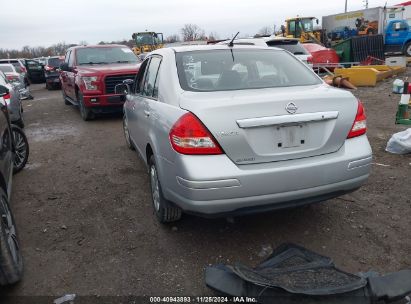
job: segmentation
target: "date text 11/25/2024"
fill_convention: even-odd
[[[257,303],[257,299],[252,297],[236,297],[214,296],[209,296],[187,297],[183,297],[179,296],[177,297],[149,297],[150,303]]]

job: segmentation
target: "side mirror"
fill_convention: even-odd
[[[65,63],[65,62],[60,65],[60,70],[63,71],[69,71],[68,63]]]
[[[117,84],[115,87],[115,94],[119,94],[124,96],[131,92],[130,87],[134,82],[134,80],[132,79],[125,79],[122,84]]]
[[[0,85],[0,97],[2,97],[8,94],[9,94],[9,89],[7,87]]]

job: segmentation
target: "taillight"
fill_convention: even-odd
[[[26,73],[27,71],[25,67],[20,67],[20,71],[23,73]]]
[[[47,65],[43,68],[47,71],[49,71],[53,70],[53,67]]]
[[[356,137],[362,135],[366,133],[366,117],[363,105],[362,105],[361,101],[358,100],[358,104],[357,113],[352,127],[347,137],[347,138],[351,138]]]
[[[312,64],[313,64],[313,56],[308,56],[307,59],[307,63]]]
[[[10,99],[11,98],[11,94],[10,93],[6,93],[8,94],[2,96],[4,100],[5,99],[6,101],[6,99]]]
[[[199,119],[193,113],[186,113],[174,124],[169,134],[171,144],[175,151],[182,154],[195,155],[210,155],[223,154],[223,151],[213,136]]]

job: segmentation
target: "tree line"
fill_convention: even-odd
[[[38,46],[39,47],[23,46],[21,50],[13,49],[8,49],[0,48],[0,59],[11,58],[32,58],[64,55],[68,48],[77,45],[87,45],[87,41],[80,41],[79,44],[68,44],[64,42],[59,42],[48,47]],[[222,39],[216,32],[210,32],[207,36],[204,29],[195,24],[185,24],[180,30],[180,34],[173,34],[164,38],[164,43],[172,43],[184,41],[192,41],[203,40],[214,41]],[[276,27],[264,26],[253,36],[256,37],[273,34]],[[121,44],[126,45],[132,48],[135,44],[134,40],[128,40],[124,39],[119,41],[113,41],[109,42],[101,41],[98,44],[102,45],[107,44]],[[242,36],[248,36],[247,34]]]

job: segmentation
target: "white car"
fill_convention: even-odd
[[[234,40],[234,44],[239,45],[251,45],[260,46],[275,47],[283,49],[288,51],[294,55],[303,62],[312,68],[313,67],[311,54],[303,47],[297,38],[270,37],[263,37],[259,38],[242,38]],[[227,44],[231,41],[229,40],[221,42],[217,44]]]

